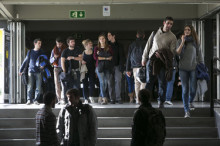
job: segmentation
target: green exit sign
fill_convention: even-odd
[[[83,10],[71,10],[70,13],[70,18],[85,18],[85,11]]]

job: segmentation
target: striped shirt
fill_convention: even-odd
[[[37,112],[36,117],[36,145],[39,146],[59,146],[58,137],[57,138],[56,127],[56,118],[54,114],[53,113],[51,108],[47,106],[45,106]]]

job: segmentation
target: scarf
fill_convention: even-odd
[[[59,48],[55,45],[53,49],[54,50],[54,54],[55,54],[59,55],[57,59],[55,60],[53,64],[54,66],[58,66],[59,60],[61,57],[61,55],[64,49],[68,48],[63,44],[60,49],[59,51]]]
[[[194,46],[197,50],[197,45],[193,37],[191,36],[186,36],[185,38],[185,42],[181,52],[181,57],[184,53],[184,51],[188,43],[193,43]]]

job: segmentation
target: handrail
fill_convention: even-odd
[[[214,75],[216,76],[220,74],[220,69],[219,69],[215,67],[214,68],[214,63],[217,63],[217,61],[220,61],[220,58],[216,57],[213,57],[213,59],[211,59],[211,90],[210,105],[210,112],[211,116],[214,116],[214,90],[215,92],[214,87],[215,87],[214,84],[214,79],[215,81]]]

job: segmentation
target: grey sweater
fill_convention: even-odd
[[[154,53],[156,51],[160,49],[170,49],[173,54],[175,54],[176,44],[177,40],[175,35],[170,31],[166,32],[162,32],[162,28],[160,27],[153,38],[153,31],[149,38],[145,47],[142,57],[142,61],[146,61],[146,60],[151,58],[151,57]],[[152,40],[153,39],[153,41],[152,48],[150,48]]]
[[[199,45],[197,50],[196,52],[196,48],[194,44],[192,43],[194,42],[190,42],[188,43],[186,44],[188,45],[184,45],[182,51],[179,56],[180,57],[179,64],[179,69],[181,70],[190,71],[195,70],[197,63],[204,63],[204,59]],[[182,40],[180,38],[177,42],[177,47],[178,49],[180,45]],[[197,54],[198,51],[198,56]]]

